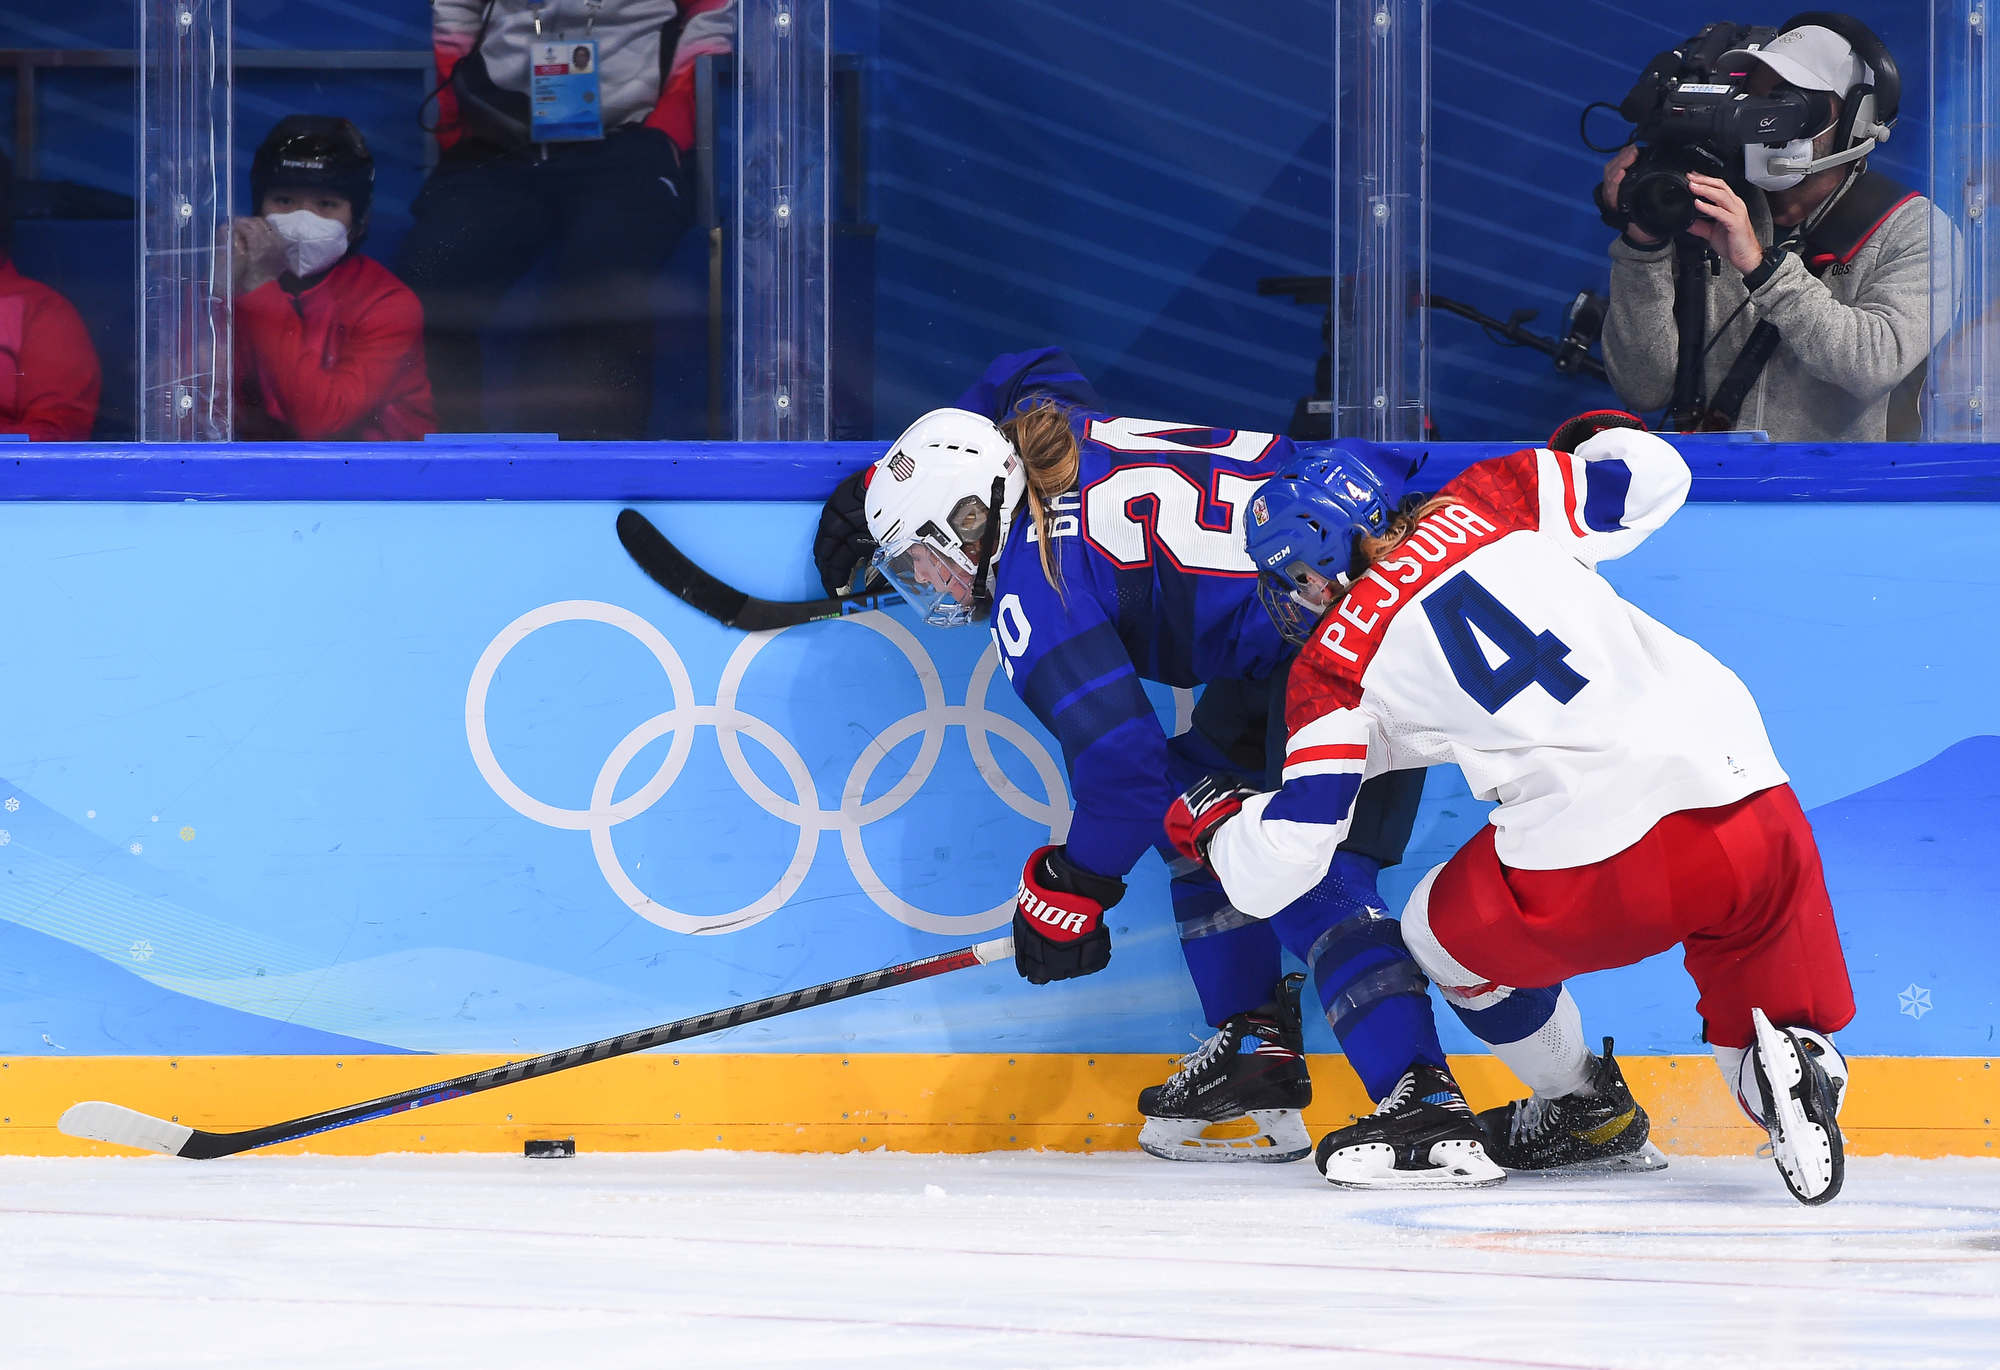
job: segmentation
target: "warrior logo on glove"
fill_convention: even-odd
[[[1092,873],[1071,861],[1061,846],[1039,848],[1025,863],[1013,925],[1017,971],[1032,983],[1039,984],[1091,974],[1106,967],[1110,958],[1110,935],[1102,920],[1104,912],[1123,898],[1124,882]]]

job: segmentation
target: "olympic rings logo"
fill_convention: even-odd
[[[1062,842],[1071,817],[1065,775],[1041,738],[1014,720],[986,709],[985,698],[999,665],[991,643],[970,678],[963,704],[947,704],[938,669],[910,630],[887,613],[869,612],[838,620],[877,633],[898,649],[916,672],[924,707],[880,731],[848,772],[837,808],[822,808],[812,775],[798,749],[769,723],[737,707],[742,680],[761,648],[785,630],[746,635],[725,664],[714,705],[697,704],[688,669],[663,632],[631,610],[599,601],[570,599],[525,612],[499,632],[479,657],[468,686],[465,711],[467,741],[479,772],[500,799],[518,813],[548,827],[587,832],[598,867],[612,890],[635,913],[674,932],[712,934],[746,929],[787,905],[806,879],[824,833],[837,832],[851,872],[864,893],[888,915],[916,930],[955,936],[991,930],[1011,919],[1014,893],[982,912],[958,915],[928,912],[892,892],[874,870],[861,830],[897,811],[923,788],[934,770],[950,727],[964,728],[977,772],[1006,807],[1047,829],[1049,842]],[[486,706],[494,675],[512,648],[543,627],[576,620],[602,623],[630,634],[659,662],[670,686],[674,706],[631,729],[600,765],[585,810],[551,805],[526,793],[507,775],[495,756],[487,729]],[[624,869],[613,842],[613,828],[648,811],[675,784],[690,757],[698,727],[714,727],[728,772],[743,792],[767,812],[798,827],[798,842],[787,866],[769,892],[730,913],[702,915],[672,909],[642,891]],[[922,739],[911,768],[889,790],[871,801],[863,798],[881,760],[912,735]],[[1011,744],[1032,764],[1047,797],[1037,801],[1012,782],[993,757],[994,734]],[[671,733],[668,753],[645,784],[623,800],[613,798],[629,765],[642,749]],[[789,800],[770,788],[747,763],[741,741],[747,735],[777,758],[796,795]]]

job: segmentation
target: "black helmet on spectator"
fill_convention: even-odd
[[[347,119],[333,116],[294,114],[280,120],[256,151],[251,168],[252,211],[260,212],[266,194],[274,188],[326,189],[342,195],[351,203],[354,226],[352,237],[357,243],[365,229],[375,174],[374,160],[359,130]]]

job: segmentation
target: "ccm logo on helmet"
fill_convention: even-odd
[[[1024,882],[1017,895],[1018,908],[1029,918],[1053,931],[1080,934],[1087,931],[1087,918],[1081,911],[1059,907],[1040,898]]]

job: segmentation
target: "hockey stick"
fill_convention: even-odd
[[[619,512],[616,524],[619,540],[633,560],[651,579],[690,606],[728,626],[751,632],[777,629],[874,610],[902,602],[900,595],[890,589],[853,596],[799,601],[772,601],[747,595],[706,572],[687,557],[643,515],[630,507]]]
[[[939,954],[484,1070],[379,1098],[242,1131],[212,1133],[102,1101],[78,1102],[58,1119],[58,1128],[67,1135],[193,1159],[217,1158],[305,1137],[669,1043],[1011,957],[1012,937],[1002,937]]]

